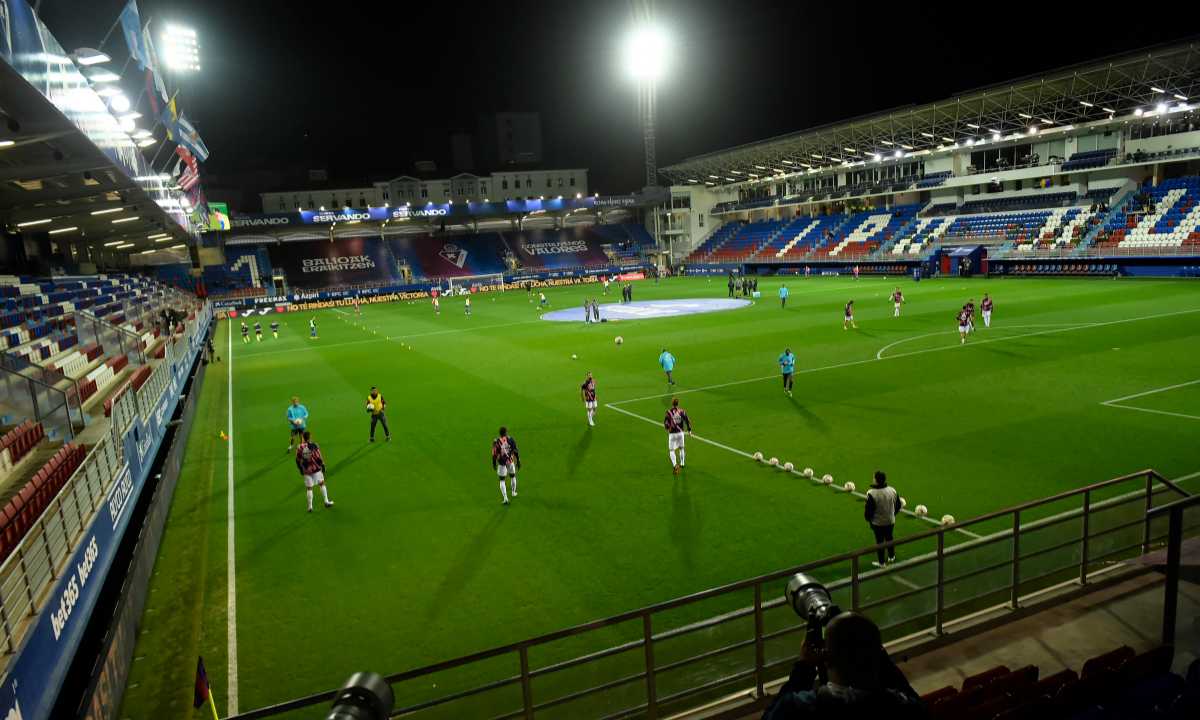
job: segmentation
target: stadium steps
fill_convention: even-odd
[[[25,455],[14,467],[12,472],[0,482],[0,507],[2,507],[25,486],[36,473],[41,468],[49,461],[64,443],[58,440],[52,440],[47,437]]]
[[[886,241],[874,254],[873,259],[884,259],[886,255],[892,251],[898,241],[904,237],[908,232],[910,228],[914,228],[920,221],[915,213],[905,223],[898,228],[891,238]]]
[[[782,258],[798,244],[802,242],[820,223],[820,218],[811,218],[808,223],[804,225],[802,229],[781,247],[773,256],[777,258]]]
[[[1109,212],[1104,215],[1099,222],[1088,231],[1076,249],[1074,254],[1081,254],[1094,245],[1100,232],[1119,216],[1124,216],[1127,207],[1134,197],[1137,191],[1129,191],[1110,205]]]

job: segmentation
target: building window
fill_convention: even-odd
[[[421,190],[421,198],[425,199],[428,198],[428,189],[423,187]]]
[[[549,188],[548,189],[552,187],[552,182],[550,177],[546,177],[546,188]]]
[[[576,185],[576,181],[574,176],[571,176],[569,180],[569,184],[572,188]]]
[[[509,180],[506,179],[502,180],[502,188],[503,190],[507,190],[509,186],[508,181]]]
[[[532,188],[532,182],[531,178],[527,176],[526,181],[526,186],[527,190]]]
[[[557,184],[560,189],[564,186],[564,181],[562,177],[559,177],[558,180]]]

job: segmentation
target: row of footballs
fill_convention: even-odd
[[[761,452],[755,452],[752,457],[757,462],[764,462],[771,466],[778,467],[787,472],[796,472],[793,463],[789,462],[780,463],[778,458],[772,457],[766,460]],[[924,505],[917,505],[913,512],[917,517],[924,517],[928,516],[928,508]],[[856,485],[852,482],[846,482],[841,486],[844,491],[851,493],[856,492]],[[823,484],[832,486],[834,482],[833,475],[825,474],[819,479]],[[947,514],[942,516],[941,525],[949,525],[955,523],[955,518],[951,515]],[[811,479],[815,476],[812,468],[805,468],[799,472],[803,477]],[[907,507],[907,500],[901,496],[901,508]]]

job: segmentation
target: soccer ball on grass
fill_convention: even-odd
[[[944,514],[941,519],[941,525],[950,525],[955,523],[955,518],[949,514]]]
[[[756,452],[752,455],[752,459],[758,462],[762,462],[764,458],[763,454],[760,452]]]
[[[849,493],[853,493],[856,489],[856,485],[852,482],[846,482],[844,485],[844,490]]]
[[[774,457],[772,457],[768,460],[768,464],[772,466],[776,466],[780,463],[779,462],[778,458]]]
[[[619,346],[623,344],[623,337],[621,336],[616,336],[614,340],[614,343]]]
[[[790,462],[785,462],[782,467],[784,471],[791,472],[794,470],[794,465]]]
[[[924,517],[928,515],[928,510],[926,506],[922,504],[917,506],[916,507],[914,512],[916,516],[920,517]]]
[[[829,474],[824,474],[821,479],[822,483],[828,485],[832,485],[833,481],[833,476]]]
[[[814,476],[814,472],[812,468],[806,467],[803,471],[803,476],[810,479]]]

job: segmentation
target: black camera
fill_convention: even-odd
[[[394,695],[390,686],[384,678],[377,674],[369,672],[358,672],[350,677],[336,695],[326,720],[387,720],[395,704]]]
[[[840,614],[841,610],[832,600],[828,589],[813,577],[803,573],[797,573],[789,579],[785,592],[786,598],[797,615],[806,620],[806,643],[815,648],[823,648],[823,630],[833,618]]]

